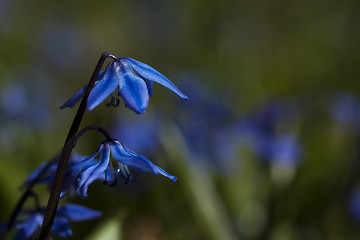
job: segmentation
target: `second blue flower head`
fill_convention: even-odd
[[[121,96],[126,106],[138,114],[144,113],[148,105],[149,97],[153,95],[153,82],[156,82],[166,87],[174,92],[182,98],[187,99],[189,98],[181,92],[174,84],[163,75],[153,68],[145,64],[133,59],[125,57],[126,58],[120,58],[112,62],[107,66],[106,70],[100,73],[94,87],[91,91],[87,103],[87,110],[91,111],[115,91],[117,91],[117,97]],[[85,86],[76,93],[63,105],[59,108],[73,107],[83,96],[87,86]],[[114,105],[118,105],[118,98],[113,97],[111,104]]]

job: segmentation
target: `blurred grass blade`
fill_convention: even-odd
[[[102,239],[111,240],[121,240],[123,235],[122,228],[122,217],[118,215],[116,215],[112,218],[102,222],[102,224],[91,233],[85,240],[104,240]]]
[[[226,213],[226,209],[215,188],[213,180],[207,172],[201,169],[195,164],[187,164],[191,162],[191,156],[187,149],[185,141],[181,134],[175,126],[169,126],[165,134],[161,136],[161,140],[167,154],[167,158],[171,161],[177,171],[175,175],[179,176],[179,182],[176,184],[180,184],[184,192],[184,196],[187,200],[196,220],[198,223],[207,239],[220,240],[239,240],[240,238],[235,233],[231,226],[231,221]]]

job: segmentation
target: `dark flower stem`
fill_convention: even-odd
[[[63,183],[67,167],[72,150],[73,146],[73,141],[79,128],[83,116],[86,109],[87,101],[89,94],[94,85],[98,75],[106,58],[111,56],[107,52],[103,52],[97,64],[92,76],[86,89],[83,97],[70,129],[63,148],[57,169],[54,181],[49,198],[43,222],[39,239],[42,240],[49,240],[56,212]]]

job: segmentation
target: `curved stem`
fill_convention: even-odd
[[[72,150],[73,142],[80,125],[82,119],[86,109],[87,101],[90,92],[94,85],[98,75],[106,58],[113,56],[104,51],[101,56],[98,62],[87,87],[70,129],[63,148],[59,162],[54,181],[49,198],[43,222],[39,239],[44,240],[49,239],[55,216],[64,179],[65,177],[67,167]]]
[[[113,59],[115,61],[119,60],[116,58],[117,57],[111,54],[109,54],[108,57]]]
[[[73,144],[73,148],[76,144],[78,139],[86,132],[90,130],[95,130],[100,132],[105,136],[108,141],[111,141],[112,139],[108,132],[104,129],[98,126],[89,126],[79,131],[79,133],[74,137]]]
[[[33,197],[35,205],[35,206],[37,210],[41,208],[40,205],[40,201],[38,195],[32,191],[31,191],[29,196],[32,197]]]

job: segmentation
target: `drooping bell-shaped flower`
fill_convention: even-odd
[[[133,59],[125,57],[126,58],[120,58],[110,63],[104,72],[100,72],[97,80],[89,95],[87,103],[87,110],[92,110],[97,106],[116,90],[116,97],[112,96],[111,105],[116,106],[119,104],[119,95],[123,100],[126,106],[138,114],[144,113],[148,105],[149,97],[153,95],[153,82],[156,82],[166,87],[174,92],[182,98],[188,99],[170,80],[153,68],[143,63]],[[63,105],[59,108],[73,107],[83,96],[87,86],[85,86],[76,93]]]
[[[99,149],[92,155],[79,162],[68,169],[68,174],[71,178],[77,191],[83,198],[87,196],[87,190],[89,185],[96,180],[101,180],[106,183],[108,182],[112,185],[116,185],[120,174],[127,182],[134,180],[133,179],[128,168],[130,167],[142,172],[150,172],[155,175],[159,174],[169,178],[175,182],[176,182],[177,178],[169,174],[143,156],[138,155],[125,147],[122,143],[117,140],[113,140],[111,141],[106,141],[99,145]],[[95,158],[99,155],[99,159]],[[112,156],[113,160],[109,157]]]

